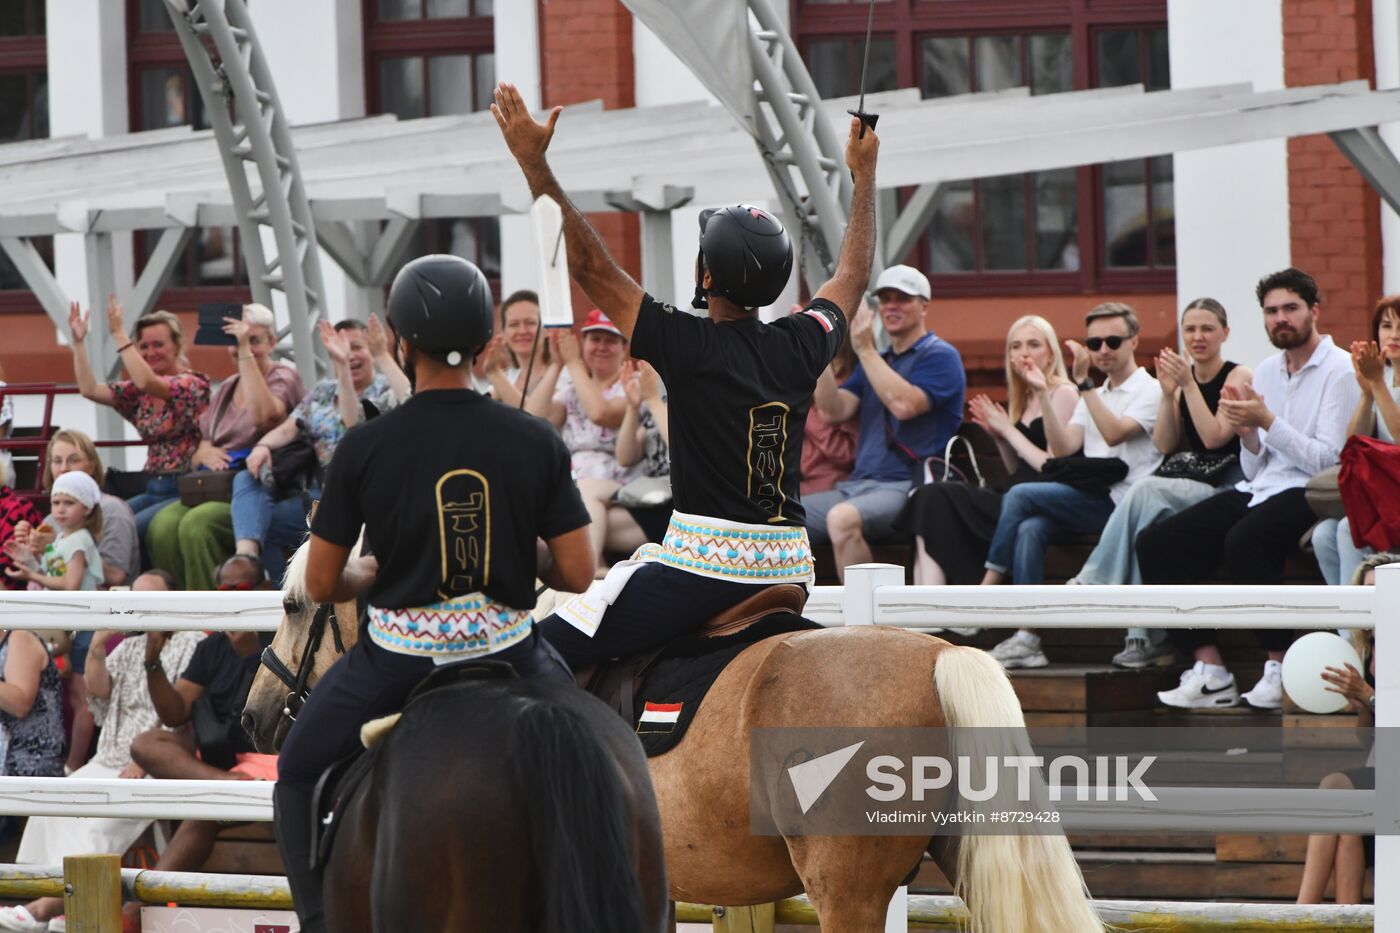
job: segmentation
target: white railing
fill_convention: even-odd
[[[984,628],[1119,628],[1130,627],[1240,629],[1375,629],[1377,657],[1377,727],[1400,727],[1400,663],[1387,663],[1385,658],[1400,659],[1400,564],[1378,569],[1376,587],[1273,586],[1061,586],[943,587],[903,586],[903,568],[877,564],[848,567],[844,587],[815,587],[804,614],[823,625],[877,624],[913,628],[972,626]],[[273,631],[282,618],[280,593],[265,591],[204,593],[20,592],[0,594],[0,627],[14,629],[69,629]],[[271,819],[270,786],[248,782],[136,781],[0,778],[0,812],[82,816],[119,814],[148,818]],[[1376,835],[1376,879],[1400,876],[1400,816],[1393,807],[1385,816],[1394,822],[1391,832]],[[1400,887],[1375,884],[1375,930],[1379,933],[1400,933]],[[1400,798],[1400,767],[1383,757],[1377,763],[1377,800]],[[892,904],[890,929],[905,929],[904,911]]]

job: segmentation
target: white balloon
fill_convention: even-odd
[[[1364,676],[1361,660],[1352,644],[1334,632],[1315,631],[1300,637],[1288,648],[1282,663],[1282,684],[1291,699],[1301,708],[1312,713],[1334,713],[1346,708],[1349,702],[1342,695],[1328,690],[1329,684],[1320,677],[1327,667],[1345,668],[1348,663]]]

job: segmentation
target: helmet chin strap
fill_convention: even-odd
[[[694,296],[692,300],[692,308],[704,310],[709,308],[708,293],[703,284],[705,267],[703,251],[698,251],[696,263],[696,284]]]

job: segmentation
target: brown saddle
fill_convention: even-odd
[[[631,724],[634,714],[634,700],[637,687],[648,670],[665,649],[664,645],[632,657],[616,659],[580,669],[574,673],[579,685],[605,702]],[[799,584],[776,584],[763,588],[748,598],[711,618],[691,634],[696,637],[715,638],[737,634],[776,612],[800,615],[807,599],[807,590]]]

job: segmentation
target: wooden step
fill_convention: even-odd
[[[1104,664],[1091,665],[1053,664],[1044,668],[1011,671],[1011,679],[1023,710],[1039,712],[1101,713],[1146,710],[1156,705],[1156,692],[1173,687],[1178,679],[1162,669],[1147,671],[1127,671]]]
[[[1218,862],[1285,862],[1302,864],[1305,858],[1307,835],[1259,834],[1222,834],[1215,837],[1215,857]]]

